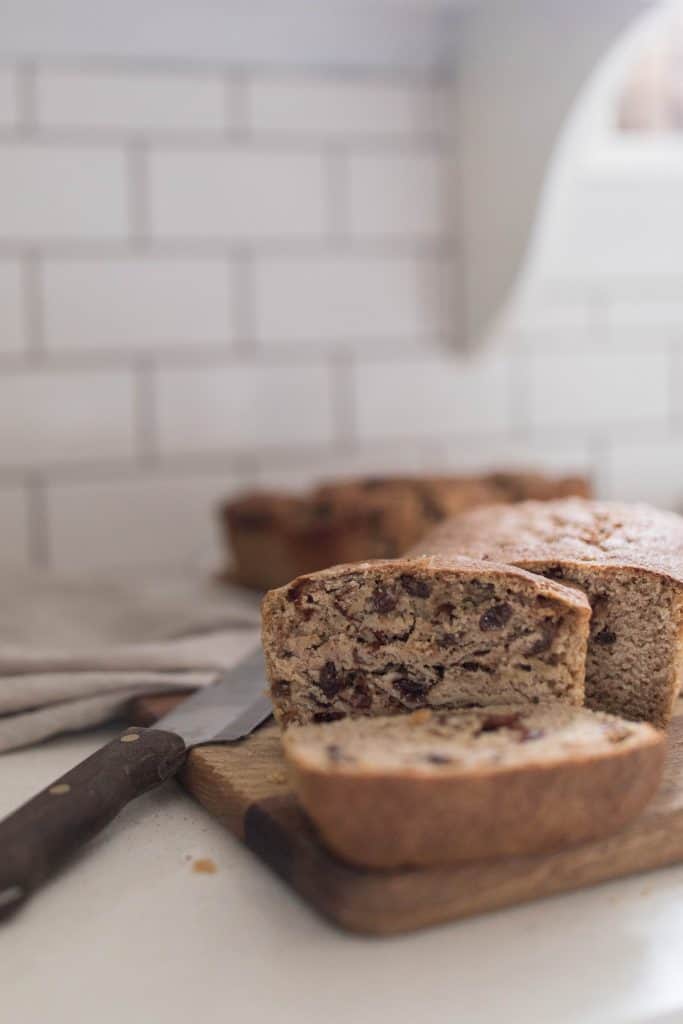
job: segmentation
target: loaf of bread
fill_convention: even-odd
[[[277,587],[299,575],[328,565],[377,558],[396,557],[426,532],[417,526],[422,520],[419,500],[414,493],[401,494],[401,500],[389,501],[369,494],[360,502],[350,490],[331,495],[317,495],[314,499],[274,493],[250,493],[224,507],[222,516],[234,555],[231,579],[246,586],[263,590]]]
[[[368,477],[320,485],[313,493],[315,500],[330,500],[349,499],[361,504],[368,501],[389,505],[408,503],[412,507],[414,530],[419,539],[434,524],[470,508],[509,500],[507,489],[487,477],[477,476],[441,476],[401,477]]]
[[[589,481],[586,477],[575,475],[560,477],[552,477],[539,472],[530,471],[504,472],[500,471],[487,474],[483,479],[488,485],[496,487],[502,494],[506,502],[518,502],[528,500],[549,500],[573,496],[585,498],[592,498],[592,489]]]
[[[412,550],[414,555],[437,553],[442,557],[463,555],[511,564],[579,588],[588,596],[592,609],[586,678],[586,702],[589,707],[623,715],[631,720],[645,719],[660,727],[667,725],[680,687],[683,668],[683,518],[645,506],[568,499],[544,503],[532,502],[471,511],[438,527]]]
[[[661,777],[665,745],[664,735],[645,723],[636,723],[556,702],[532,706],[508,705],[458,712],[433,712],[425,709],[406,715],[294,727],[286,731],[282,741],[295,792],[326,844],[340,857],[355,864],[376,868],[423,866],[481,858],[529,854],[607,836],[635,817],[653,794]]]
[[[275,715],[283,726],[331,720],[347,716],[394,714],[422,707],[453,708],[501,703],[533,702],[555,698],[573,704],[583,703],[585,663],[590,607],[583,593],[513,567],[461,558],[446,559],[435,557],[368,562],[336,567],[300,577],[285,587],[269,592],[263,600],[263,641]]]
[[[587,494],[590,486],[582,477],[551,478],[538,473],[522,472],[469,476],[369,477],[324,484],[301,496],[285,493],[251,492],[223,505],[220,512],[224,535],[231,552],[233,566],[227,575],[244,585],[264,590],[279,586],[299,575],[344,562],[399,556],[441,520],[482,504],[522,500],[527,497],[548,498],[570,493]]]

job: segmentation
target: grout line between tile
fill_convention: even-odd
[[[518,347],[515,351],[510,351],[508,357],[507,385],[508,389],[508,404],[512,438],[521,438],[532,429],[531,418],[532,383],[531,378],[531,361],[528,353]]]
[[[155,367],[151,360],[143,359],[138,361],[135,374],[134,395],[134,426],[136,451],[138,462],[145,466],[156,465],[159,460],[159,438],[158,409]]]
[[[149,129],[143,135],[126,127],[120,130],[92,127],[59,128],[50,126],[40,126],[40,145],[47,149],[81,148],[106,149],[128,145],[133,140],[143,140],[150,148],[160,152],[171,151],[175,153],[224,154],[243,147],[246,142],[252,152],[266,158],[274,154],[286,154],[315,157],[329,145],[340,143],[362,155],[387,155],[419,154],[434,151],[437,141],[433,135],[414,137],[370,135],[349,135],[341,138],[321,132],[317,134],[294,134],[254,133],[245,125],[243,130],[228,133],[225,124],[222,130],[197,132],[193,134],[188,132]],[[0,126],[0,147],[17,142],[17,132],[15,126]]]
[[[42,361],[45,356],[44,268],[41,256],[37,250],[33,250],[24,257],[23,264],[26,335],[26,361],[30,364]]]
[[[37,69],[34,61],[23,61],[17,68],[18,129],[22,137],[30,137],[35,134],[37,126]]]
[[[53,53],[36,51],[33,57],[36,63],[50,69],[65,70],[86,75],[99,72],[148,74],[152,77],[159,73],[175,74],[179,77],[204,77],[208,74],[214,74],[252,71],[266,79],[297,80],[304,74],[314,81],[319,79],[349,82],[361,81],[377,85],[428,85],[432,79],[433,71],[431,67],[423,67],[407,64],[395,67],[375,65],[324,64],[303,61],[295,65],[288,62],[267,60],[242,63],[238,60],[165,56],[158,55],[146,57],[132,56],[118,56],[114,54],[72,55],[57,55]],[[7,54],[2,58],[4,63],[12,64],[21,61],[18,56]]]
[[[351,227],[351,169],[348,148],[342,144],[330,144],[326,147],[324,158],[325,163],[327,231],[327,237],[334,246],[347,248],[352,244]]]
[[[238,255],[248,248],[255,256],[298,262],[303,259],[317,259],[332,251],[328,237],[322,233],[311,237],[229,238],[208,239],[197,236],[154,237],[146,240],[145,255],[149,258],[195,258],[218,259]],[[377,236],[364,238],[355,237],[346,252],[349,258],[362,260],[371,259],[386,260],[446,254],[451,250],[442,240],[421,238],[414,236]],[[72,258],[107,259],[128,253],[130,246],[130,237],[111,239],[72,238],[60,240],[48,238],[41,239],[41,252],[53,258]],[[32,239],[10,238],[0,238],[0,258],[16,258],[24,255],[36,246]]]
[[[225,117],[225,128],[226,138],[235,141],[244,141],[251,137],[251,123],[249,85],[249,77],[245,71],[236,71],[227,74],[224,79]]]
[[[331,355],[329,364],[330,386],[330,398],[335,439],[344,452],[358,449],[357,410],[354,391],[355,379],[353,365],[353,359],[347,351],[339,350]]]
[[[249,247],[245,246],[234,254],[228,264],[228,270],[232,312],[232,339],[231,350],[237,358],[253,355],[257,351],[256,328],[256,310],[253,256]]]
[[[27,506],[27,527],[29,563],[35,567],[44,568],[50,564],[49,519],[47,500],[46,482],[42,474],[38,472],[31,472],[25,479]]]
[[[126,147],[126,174],[129,228],[129,244],[136,248],[144,244],[149,235],[149,202],[147,143],[140,138],[136,138],[128,143]]]

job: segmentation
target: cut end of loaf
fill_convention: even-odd
[[[423,707],[458,708],[499,703],[533,703],[553,698],[572,704],[582,704],[586,644],[590,608],[583,594],[515,568],[461,558],[445,560],[434,558],[372,562],[343,566],[299,578],[290,585],[265,595],[263,610],[263,639],[276,717],[285,726],[367,715],[392,715]]]
[[[365,867],[388,868],[429,865],[492,857],[516,856],[550,850],[609,835],[637,816],[654,793],[662,775],[665,736],[646,723],[636,723],[554,701],[536,706],[502,705],[461,712],[432,712],[424,709],[413,714],[297,727],[285,731],[283,743],[293,783],[301,803],[329,847],[341,858]]]
[[[389,716],[352,721],[348,719],[325,724],[294,727],[285,733],[283,743],[287,758],[302,769],[357,775],[407,774],[441,778],[453,774],[497,772],[516,769],[521,765],[550,765],[567,760],[608,756],[616,749],[627,750],[649,744],[661,747],[665,736],[649,724],[632,722],[619,717],[553,701],[531,706],[510,704],[458,711],[436,711],[425,708],[403,716]]]

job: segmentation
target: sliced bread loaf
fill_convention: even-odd
[[[378,868],[428,865],[480,858],[527,854],[610,835],[638,814],[655,790],[660,779],[664,753],[664,735],[650,726],[555,702],[534,706],[505,705],[461,712],[431,712],[424,709],[413,714],[295,727],[284,732],[283,744],[295,791],[326,844],[340,857],[355,864]]]
[[[683,668],[683,518],[647,506],[587,501],[575,498],[548,502],[529,501],[521,504],[477,509],[440,525],[412,550],[414,555],[436,553],[443,557],[458,554],[517,565],[528,570],[582,588],[591,602],[592,614],[586,671],[586,705],[664,727],[668,721],[680,687]]]
[[[462,558],[444,559],[437,557],[356,563],[302,576],[289,585],[268,593],[263,601],[263,641],[276,717],[283,726],[333,720],[342,717],[399,713],[425,706],[454,708],[505,702],[533,702],[555,698],[574,704],[583,703],[585,663],[590,608],[583,593],[513,567]]]

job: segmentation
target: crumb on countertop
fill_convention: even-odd
[[[193,872],[204,874],[212,874],[217,872],[217,866],[211,858],[198,858],[193,861],[192,868]]]

